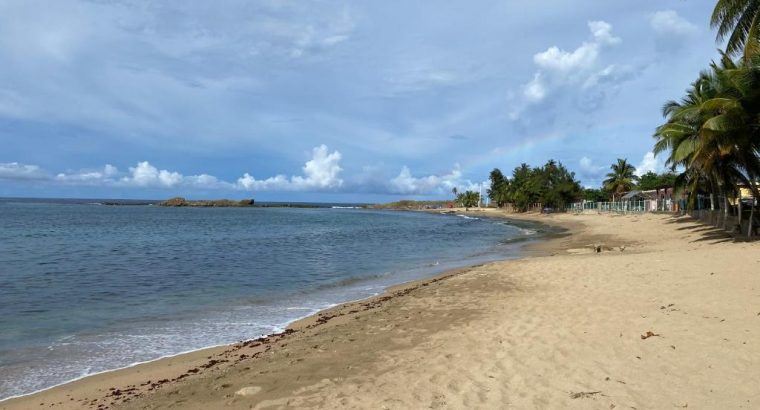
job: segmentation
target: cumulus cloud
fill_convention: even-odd
[[[635,175],[640,176],[651,171],[651,172],[660,173],[665,169],[663,160],[656,157],[653,152],[647,152],[644,156],[639,164],[636,168]]]
[[[560,49],[556,46],[551,47],[545,51],[534,55],[534,63],[542,69],[563,73],[567,75],[579,70],[585,70],[593,67],[596,63],[598,59],[601,47],[620,43],[621,39],[612,35],[612,25],[603,21],[594,21],[587,23],[594,39],[590,42],[585,42],[580,46],[571,52]]]
[[[417,177],[413,176],[409,168],[405,166],[401,169],[400,173],[388,183],[389,193],[400,194],[418,195],[447,194],[455,187],[460,190],[477,189],[477,185],[468,180],[463,179],[461,170],[459,165],[455,164],[454,168],[449,173],[442,175],[430,175]]]
[[[129,168],[131,175],[120,180],[125,183],[143,187],[152,186],[156,186],[173,187],[184,181],[184,176],[176,172],[172,172],[165,170],[159,170],[146,161],[138,163],[135,167],[131,167]]]
[[[0,163],[0,179],[21,181],[28,180],[40,180],[48,178],[48,175],[39,167],[35,165],[31,165],[21,164],[17,162],[13,162],[11,163]]]
[[[590,40],[584,42],[574,50],[569,51],[553,46],[533,56],[533,61],[538,69],[534,74],[532,80],[522,86],[509,117],[515,120],[520,119],[526,109],[533,105],[544,103],[552,96],[556,95],[573,97],[576,108],[586,111],[596,109],[610,92],[614,92],[617,84],[621,83],[632,76],[632,71],[629,67],[612,64],[603,64],[600,56],[604,49],[615,46],[623,41],[614,35],[612,25],[603,21],[589,21],[588,26],[591,36]]]
[[[650,25],[655,34],[656,47],[659,52],[669,52],[678,50],[684,45],[695,35],[700,32],[698,26],[687,20],[681,16],[674,10],[657,11],[650,16]]]
[[[340,177],[342,170],[340,166],[341,154],[337,151],[330,153],[328,149],[325,145],[313,148],[312,155],[312,159],[306,162],[303,168],[304,176],[293,176],[289,178],[283,175],[279,175],[262,180],[258,180],[247,173],[237,180],[236,186],[248,190],[327,190],[339,188],[345,183]]]

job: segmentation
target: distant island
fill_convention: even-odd
[[[256,204],[254,199],[232,200],[227,199],[209,200],[188,200],[182,197],[175,197],[158,203],[159,206],[172,207],[252,207]]]

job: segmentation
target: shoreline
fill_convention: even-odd
[[[537,224],[549,229],[536,239],[529,237],[523,239],[524,243],[517,245],[520,254],[515,258],[498,259],[449,269],[418,279],[388,285],[378,294],[353,300],[348,300],[289,321],[285,324],[282,331],[263,335],[253,339],[202,347],[164,356],[82,376],[31,392],[0,399],[0,410],[11,409],[20,401],[23,408],[24,402],[33,401],[35,397],[58,396],[58,390],[76,390],[79,384],[99,383],[101,380],[120,379],[124,376],[131,380],[133,374],[150,373],[157,367],[171,367],[177,362],[197,363],[200,356],[208,358],[226,353],[237,346],[248,342],[283,338],[302,326],[309,327],[321,317],[331,317],[331,312],[345,310],[356,305],[373,304],[378,300],[385,301],[395,297],[404,295],[410,291],[466,272],[489,263],[517,260],[548,253],[541,245],[563,236],[568,230],[565,225],[548,224],[540,221],[532,214],[515,217],[510,214],[497,213],[493,215],[477,214],[486,218]],[[171,383],[186,379],[191,374],[183,373],[170,379],[161,378]],[[395,211],[408,212],[424,212],[438,214],[442,212],[406,210],[401,209]],[[127,390],[138,386],[133,383],[117,390]],[[456,212],[465,214],[473,212],[458,208]],[[79,404],[94,404],[89,396],[86,401]],[[52,400],[60,406],[67,403]],[[70,399],[71,394],[65,394],[66,398]]]
[[[754,408],[760,403],[760,393],[752,381],[760,379],[760,274],[760,243],[735,242],[723,233],[688,218],[659,215],[552,215],[529,215],[542,222],[566,225],[570,232],[529,248],[529,257],[483,264],[391,288],[375,297],[336,306],[292,324],[281,334],[179,357],[101,377],[96,376],[35,395],[0,404],[0,408],[93,408],[155,409],[160,408],[427,408]]]

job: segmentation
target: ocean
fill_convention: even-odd
[[[378,294],[391,285],[431,276],[449,269],[519,256],[521,244],[540,238],[547,229],[537,225],[451,214],[446,215],[356,208],[349,206],[309,208],[167,208],[148,205],[106,206],[88,201],[28,201],[0,200],[0,399],[21,395],[88,375],[187,351],[252,338],[282,330],[288,323],[336,304]]]

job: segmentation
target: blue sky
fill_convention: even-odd
[[[0,196],[159,198],[177,195],[199,198],[254,197],[259,200],[378,201],[407,197],[446,198],[454,185],[463,190],[485,180],[494,166],[508,172],[523,161],[538,166],[551,157],[564,163],[586,186],[597,186],[616,157],[627,158],[642,171],[662,169],[662,160],[651,155],[653,129],[662,121],[660,109],[665,100],[677,98],[717,53],[714,34],[708,23],[714,1],[654,0],[621,0],[445,1],[208,1],[2,0],[0,12]]]

